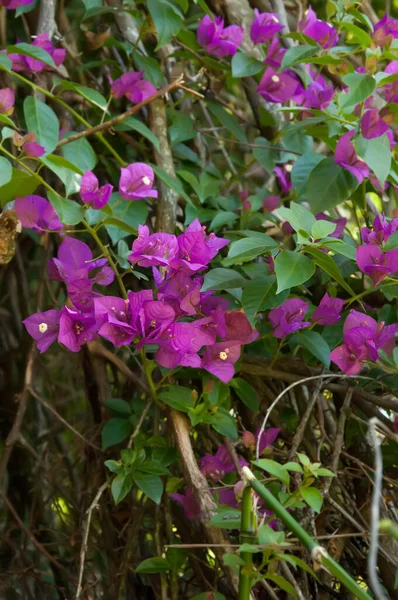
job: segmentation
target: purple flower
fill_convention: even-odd
[[[94,339],[96,335],[97,323],[93,315],[83,313],[65,306],[62,310],[59,322],[59,330],[58,341],[73,352],[79,352],[82,345]]]
[[[38,233],[43,233],[48,230],[55,231],[60,231],[63,226],[51,204],[44,198],[36,195],[31,195],[23,198],[17,197],[15,201],[14,209],[23,227],[29,228]]]
[[[398,270],[398,248],[383,253],[381,249],[376,245],[370,244],[357,247],[356,259],[359,269],[371,277],[375,287],[388,276],[397,272]]]
[[[398,330],[398,324],[387,326],[382,322],[379,324],[372,318],[365,314],[352,310],[346,320],[344,326],[343,344],[332,351],[330,357],[333,362],[338,365],[341,370],[348,375],[354,375],[360,372],[362,365],[362,361],[368,360],[375,362],[378,358],[378,352],[380,348],[390,354],[393,350],[394,346],[395,334]]]
[[[268,316],[271,325],[274,329],[273,336],[279,338],[283,338],[287,335],[310,325],[312,323],[303,321],[305,314],[308,309],[308,302],[301,301],[299,298],[287,299],[280,307],[271,310]]]
[[[119,185],[119,192],[126,200],[135,200],[144,199],[149,197],[156,198],[158,197],[158,193],[156,190],[152,189],[154,180],[154,173],[151,167],[147,164],[138,162],[139,163],[133,163],[124,168],[121,169],[121,173]]]
[[[125,300],[118,297],[107,296],[94,299],[94,310],[96,322],[99,328],[98,333],[104,338],[109,340],[116,348],[130,344],[135,336],[136,330],[130,323],[131,317],[130,304],[129,300]]]
[[[384,86],[385,98],[387,102],[398,103],[398,80],[396,80],[391,83]],[[389,74],[394,74],[398,73],[398,61],[395,60],[390,62],[385,68],[385,72]]]
[[[263,208],[266,213],[270,213],[275,210],[278,206],[280,201],[280,196],[274,196],[273,195],[266,197],[263,201]]]
[[[117,99],[126,96],[132,103],[136,104],[141,102],[154,95],[157,91],[153,84],[142,78],[144,71],[137,72],[132,71],[125,73],[112,83],[111,89],[113,96]]]
[[[334,159],[335,163],[350,171],[357,179],[360,184],[363,180],[363,179],[369,176],[369,168],[365,162],[357,156],[354,146],[351,140],[355,133],[355,129],[347,132],[341,137],[336,146]]]
[[[373,42],[378,46],[390,46],[393,39],[398,38],[398,21],[392,18],[385,14],[383,18],[374,25],[374,31],[372,37]]]
[[[36,158],[40,157],[45,154],[46,151],[44,147],[40,145],[36,142],[28,142],[23,145],[23,150],[27,156],[31,157]]]
[[[138,230],[138,238],[133,242],[132,249],[132,253],[127,257],[130,263],[145,267],[156,266],[167,266],[172,259],[176,257],[178,250],[178,244],[176,235],[164,233],[149,234],[149,229],[147,226],[139,225]]]
[[[320,325],[331,325],[339,321],[341,317],[340,314],[342,310],[344,305],[344,299],[334,298],[330,297],[326,292],[319,304],[319,306],[314,312],[312,316],[312,321]]]
[[[45,352],[53,342],[57,339],[59,330],[60,312],[56,310],[47,310],[49,311],[35,313],[23,321],[24,324],[28,332],[37,342],[37,347],[41,353]]]
[[[33,0],[0,0],[0,7],[2,6],[7,9],[10,10],[14,10],[20,7],[21,6],[25,6],[33,3],[35,1]]]
[[[139,350],[144,344],[157,343],[159,339],[166,330],[170,328],[175,318],[175,311],[168,303],[162,300],[152,300],[145,303],[144,304],[139,313],[139,327],[142,340],[137,346]]]
[[[205,456],[200,459],[200,469],[203,474],[214,481],[217,482],[224,478],[226,474],[235,471],[235,465],[227,448],[224,443],[218,449],[214,456],[210,454],[206,453]],[[241,467],[249,465],[244,459],[240,458],[239,457],[239,463]]]
[[[177,237],[178,249],[177,257],[169,263],[173,270],[183,269],[195,272],[206,268],[209,262],[217,255],[218,251],[229,243],[228,239],[219,238],[213,233],[206,235],[206,227],[202,227],[197,218],[189,226],[184,233]]]
[[[338,40],[338,33],[330,24],[318,19],[315,13],[310,6],[307,12],[305,20],[299,23],[299,30],[309,37],[313,39],[321,46],[326,49],[331,48],[337,44]]]
[[[395,218],[388,222],[384,214],[380,215],[377,215],[374,220],[372,230],[367,227],[363,227],[361,230],[362,241],[366,244],[374,244],[380,246],[382,246],[384,242],[386,242],[392,234],[398,230],[398,218]]]
[[[212,54],[218,58],[229,56],[234,56],[243,39],[243,27],[236,25],[232,25],[228,27],[224,28],[224,18],[218,17],[214,20],[207,15],[201,21],[197,30],[197,38],[200,45],[203,46],[208,54]]]
[[[171,497],[178,502],[182,506],[186,518],[191,520],[194,519],[198,519],[200,516],[200,508],[198,503],[196,499],[193,494],[192,490],[188,488],[186,491],[185,495],[177,493],[170,494],[170,498]]]
[[[13,113],[14,109],[15,97],[15,93],[13,89],[7,87],[0,89],[0,114],[4,114],[5,116],[9,116]]]
[[[238,309],[239,310],[227,311],[225,314],[225,321],[226,333],[224,337],[225,340],[231,340],[239,342],[242,344],[248,344],[258,339],[259,335],[258,331],[256,329],[252,328],[246,316],[243,311]]]
[[[280,428],[267,428],[262,434],[260,443],[259,448],[259,454],[261,455],[265,449],[274,443],[280,432]],[[260,428],[258,428],[255,435],[248,431],[244,431],[242,438],[242,442],[244,446],[254,452],[257,444],[258,437],[260,432]]]
[[[200,290],[203,284],[203,277],[194,277],[192,280],[187,272],[181,270],[166,279],[158,288],[159,293],[158,297],[166,300],[174,306],[179,314],[194,315],[197,313],[201,298]]]
[[[241,352],[241,343],[233,341],[228,341],[224,342],[216,343],[214,345],[206,347],[201,363],[201,367],[215,376],[225,383],[227,383],[234,377],[234,369],[233,365],[239,360]]]
[[[291,178],[291,173],[293,165],[290,163],[286,163],[281,166],[274,167],[274,172],[278,183],[281,190],[283,194],[288,194],[292,187]]]
[[[274,13],[260,13],[258,9],[254,9],[254,14],[255,14],[250,31],[250,37],[254,44],[265,43],[272,39],[278,33],[285,27],[279,23],[278,16]]]
[[[303,106],[314,109],[323,110],[330,104],[335,92],[333,85],[327,85],[324,79],[319,75],[302,93],[304,99]]]
[[[278,70],[281,66],[284,54],[286,53],[286,49],[281,45],[278,38],[274,38],[268,47],[265,60],[264,61],[265,64]]]
[[[259,85],[256,90],[263,98],[269,102],[282,103],[290,99],[297,94],[301,88],[301,84],[296,78],[292,76],[290,71],[276,72],[272,67],[268,67],[263,75]]]
[[[110,184],[106,184],[100,188],[97,178],[92,171],[87,170],[81,178],[80,195],[82,201],[94,209],[99,210],[103,208],[108,202],[113,190],[113,186]]]
[[[387,123],[380,117],[378,109],[376,107],[364,112],[360,122],[361,127],[361,131],[364,138],[369,139],[377,138],[381,136],[389,130]]]
[[[223,248],[228,244],[230,240],[224,238],[220,238],[216,236],[213,232],[206,236],[206,226],[202,226],[196,217],[191,223],[186,230],[185,233],[200,232],[204,240],[206,247],[209,249],[211,258],[212,259],[216,256],[219,250]]]
[[[201,367],[201,359],[197,353],[208,340],[207,335],[191,323],[183,322],[179,323],[173,323],[163,334],[160,340],[158,340],[159,346],[156,356],[156,360],[161,366],[172,369],[179,365],[197,368]]]
[[[52,70],[52,67],[37,59],[31,58],[31,57],[18,54],[9,54],[8,56],[12,62],[12,69],[15,71],[41,72],[44,70]],[[48,36],[48,33],[42,33],[37,36],[32,43],[32,46],[41,48],[47,52],[52,58],[57,67],[61,65],[65,59],[66,55],[66,51],[63,49],[54,48]]]

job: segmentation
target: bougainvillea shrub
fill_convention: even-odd
[[[306,7],[304,2],[149,0],[145,2],[14,0],[1,2],[0,133],[1,394],[1,490],[0,587],[5,598],[226,599],[396,597],[398,568],[396,497],[398,457],[398,353],[395,340],[398,329],[398,165],[396,157],[398,107],[398,26],[393,7],[337,0]]]

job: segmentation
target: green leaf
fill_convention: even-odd
[[[49,200],[56,212],[60,220],[63,224],[70,225],[75,225],[81,222],[84,217],[84,211],[83,207],[76,202],[68,199],[63,198],[59,195],[48,190],[47,195]]]
[[[300,488],[301,495],[306,503],[317,513],[319,513],[322,507],[323,499],[321,492],[315,488],[310,487],[308,488]]]
[[[13,128],[15,128],[16,127],[14,123],[10,118],[3,114],[0,114],[0,122]]]
[[[320,154],[308,152],[301,156],[294,162],[291,174],[291,179],[293,187],[298,194],[301,194],[305,188],[311,171],[325,158]],[[306,123],[307,119],[299,123]]]
[[[340,28],[350,32],[346,39],[350,42],[357,42],[365,48],[370,48],[372,44],[372,40],[369,34],[359,27],[352,23],[346,22],[340,22]]]
[[[280,252],[275,261],[275,271],[278,285],[277,294],[286,289],[294,287],[302,284],[312,277],[315,271],[315,264],[301,253],[289,251]]]
[[[6,70],[9,71],[13,70],[12,69],[12,62],[5,53],[1,52],[0,55],[0,66]]]
[[[172,146],[178,143],[192,139],[196,136],[196,132],[194,128],[194,123],[190,115],[184,113],[179,111],[173,111],[172,116],[172,124],[169,129],[170,141]]]
[[[66,169],[71,171],[79,175],[83,175],[83,172],[74,164],[72,162],[61,156],[53,154],[48,154],[42,162],[47,166],[52,167],[49,165],[53,165],[56,167],[61,167],[62,169]]]
[[[186,387],[173,385],[169,385],[161,390],[157,397],[166,404],[171,407],[182,412],[189,412],[190,409],[193,408],[194,403],[192,395],[192,389]]]
[[[251,410],[258,413],[259,407],[259,402],[256,390],[253,387],[253,386],[244,379],[239,377],[232,379],[229,383],[230,387],[234,388],[235,392],[243,403]]]
[[[359,135],[355,142],[355,148],[359,157],[363,159],[369,167],[369,168],[373,170],[382,187],[384,186],[385,181],[390,173],[392,156],[389,139],[385,133],[382,136],[371,139],[366,139]]]
[[[302,331],[292,336],[291,343],[294,344],[300,345],[310,352],[314,356],[324,364],[327,369],[330,365],[330,355],[331,351],[327,343],[320,333],[312,331]]]
[[[333,157],[329,157],[324,159],[310,172],[307,184],[304,191],[304,195],[310,203],[311,209],[314,213],[327,210],[342,203],[347,200],[354,189],[358,186],[358,182],[353,175],[335,163]]]
[[[283,465],[286,470],[291,471],[302,473],[303,473],[303,469],[298,463],[294,462],[288,462]]]
[[[61,84],[62,89],[75,91],[79,94],[89,102],[95,106],[99,107],[103,111],[107,111],[107,101],[103,95],[96,90],[86,86],[63,80]]]
[[[319,47],[310,46],[304,45],[297,45],[299,46],[294,46],[288,49],[284,55],[280,69],[282,71],[295,65],[305,61],[306,59],[311,57],[319,51]]]
[[[117,444],[121,442],[127,438],[130,434],[132,430],[132,426],[130,420],[126,418],[111,418],[104,426],[102,430],[102,448],[103,450],[109,447]]]
[[[235,138],[244,143],[248,141],[244,130],[236,117],[229,112],[221,105],[213,102],[209,102],[207,106],[210,111],[219,121]]]
[[[254,326],[256,314],[262,311],[280,306],[287,298],[289,293],[288,289],[277,295],[277,283],[275,275],[270,275],[263,278],[255,278],[247,283],[243,289],[243,292],[241,302],[247,317],[252,326]]]
[[[239,288],[244,286],[247,281],[245,278],[236,271],[231,269],[217,268],[206,273],[201,291],[202,292],[210,290],[223,290]]]
[[[167,0],[147,0],[147,6],[157,31],[158,37],[158,44],[156,49],[159,49],[169,43],[174,35],[178,32],[181,27],[184,17],[179,8],[177,7]]]
[[[313,473],[317,475],[316,476],[335,477],[335,475],[331,470],[324,468],[320,468],[313,471]]]
[[[13,171],[11,163],[5,158],[4,157],[0,157],[0,187],[4,186],[10,182],[12,178]]]
[[[134,62],[137,66],[139,70],[143,70],[145,79],[151,82],[155,87],[160,88],[164,85],[165,79],[164,75],[161,70],[159,61],[155,58],[150,56],[144,56],[138,52],[133,53]],[[192,32],[186,32],[189,33],[194,33]]]
[[[111,486],[111,490],[112,494],[115,504],[120,503],[131,490],[133,481],[131,475],[118,474],[113,480]]]
[[[282,590],[286,592],[295,600],[297,600],[297,594],[293,586],[282,576],[275,573],[271,573],[268,571],[265,578],[273,582]]]
[[[125,131],[131,130],[136,131],[144,137],[154,146],[156,150],[160,151],[159,140],[145,124],[141,121],[131,116],[116,126],[115,129]]]
[[[237,52],[233,57],[231,62],[232,70],[232,76],[236,78],[247,77],[254,75],[260,72],[264,69],[264,64],[260,61],[251,56],[246,54],[243,52]]]
[[[278,245],[272,238],[265,234],[262,236],[257,236],[252,238],[248,237],[236,241],[231,244],[228,255],[222,262],[223,266],[228,266],[237,264],[241,264],[245,262],[250,261],[258,256],[278,247]]]
[[[385,251],[391,250],[397,248],[398,246],[398,231],[396,231],[390,236],[386,243],[384,247]]]
[[[64,157],[79,168],[83,173],[87,170],[93,170],[97,162],[97,156],[86,138],[83,137],[79,139],[62,146],[61,150]],[[69,132],[64,135],[62,139],[68,138],[77,132]]]
[[[311,236],[313,240],[317,240],[322,239],[326,237],[330,234],[334,232],[336,228],[335,224],[329,221],[323,220],[318,220],[313,226],[311,232]]]
[[[281,481],[287,486],[289,486],[290,479],[288,471],[281,465],[275,461],[268,459],[261,459],[252,462],[254,465],[263,470],[269,473]]]
[[[26,124],[29,132],[33,132],[36,136],[37,143],[43,146],[47,154],[53,151],[57,146],[59,135],[59,122],[57,117],[51,108],[34,96],[29,96],[25,99],[23,108]]]
[[[254,141],[255,146],[257,146],[253,148],[253,154],[258,163],[269,173],[272,172],[280,156],[280,151],[273,148],[273,143],[262,137],[256,137]]]
[[[154,557],[143,560],[138,566],[135,571],[137,573],[166,573],[170,568],[169,564],[166,558],[162,558],[161,556],[154,556]]]
[[[117,413],[123,415],[128,416],[132,413],[131,408],[129,404],[124,400],[117,398],[112,398],[105,400],[105,404],[108,408]]]
[[[9,202],[15,200],[16,197],[25,197],[31,194],[35,191],[39,184],[38,180],[33,176],[20,170],[12,168],[12,176],[10,181],[6,184],[0,187],[0,202],[2,207]]]
[[[133,479],[137,486],[152,500],[157,504],[160,504],[161,499],[163,492],[163,483],[161,479],[158,475],[144,473],[137,471],[133,473]]]
[[[353,246],[347,243],[342,240],[334,238],[327,238],[322,241],[322,248],[326,248],[330,249],[335,253],[340,254],[352,260],[356,261],[356,247]]]
[[[209,420],[214,429],[221,435],[229,438],[235,441],[238,439],[238,434],[237,425],[235,420],[232,416],[226,409],[218,407],[217,412],[214,413]]]
[[[244,560],[239,556],[235,554],[232,554],[228,553],[223,555],[223,564],[233,569],[237,569],[245,564]],[[206,600],[206,596],[202,599]]]
[[[123,466],[118,462],[114,460],[109,460],[104,462],[105,465],[112,473],[119,474],[123,471]]]
[[[305,253],[310,254],[315,264],[329,275],[343,287],[351,296],[355,295],[352,289],[346,282],[339,268],[334,261],[332,257],[327,254],[319,249],[309,246],[304,248]]]
[[[57,68],[50,54],[40,47],[25,43],[19,43],[15,45],[11,45],[7,47],[7,54],[18,54],[26,56],[38,60],[55,69]]]
[[[148,215],[148,208],[144,200],[134,201],[127,201],[121,198],[118,193],[113,193],[109,205],[113,212],[113,217],[107,217],[106,229],[114,245],[118,243],[121,239],[125,238],[132,233],[136,234],[139,225],[145,223]]]
[[[219,509],[217,513],[209,520],[209,525],[214,527],[226,529],[240,529],[240,511],[236,509]]]
[[[298,203],[291,203],[289,208],[281,207],[278,211],[282,218],[289,222],[292,227],[297,231],[303,230],[309,234],[311,234],[312,229],[317,222],[314,215],[307,209],[302,205]]]
[[[180,180],[168,174],[165,170],[158,166],[151,163],[149,163],[157,177],[164,183],[169,187],[175,191],[180,195],[185,198],[186,201],[192,205],[190,196],[186,193]]]
[[[344,109],[360,103],[366,100],[375,90],[376,84],[374,77],[365,74],[355,73],[350,73],[342,77],[343,82],[349,87],[348,93],[341,92],[339,95],[339,104],[341,109]]]
[[[137,229],[132,227],[126,223],[121,219],[116,217],[106,217],[103,221],[104,226],[114,226],[119,229],[129,234],[135,235],[137,233]],[[107,228],[108,231],[108,227]]]
[[[175,547],[168,547],[166,550],[166,559],[171,570],[177,572],[181,570],[185,563],[187,558],[187,553],[184,549]]]
[[[305,454],[299,453],[298,452],[296,453],[300,461],[304,466],[308,466],[310,465],[310,461],[308,457]]]

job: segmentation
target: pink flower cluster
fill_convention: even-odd
[[[371,277],[375,286],[382,282],[388,276],[398,272],[398,248],[386,251],[384,249],[385,244],[392,234],[398,230],[398,219],[396,218],[388,222],[383,214],[375,217],[372,230],[366,227],[362,228],[362,239],[365,244],[358,247],[356,257],[357,263],[360,270]]]

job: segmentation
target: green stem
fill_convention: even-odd
[[[88,129],[92,127],[83,117],[67,104],[54,94],[13,71],[9,71],[0,66],[0,69],[5,71],[23,83],[28,85],[45,96],[50,98],[60,106],[61,106],[67,111],[78,121]],[[115,158],[120,165],[124,167],[127,164],[112,146],[99,131],[95,135]]]
[[[242,544],[245,543],[253,544],[255,533],[255,516],[253,510],[253,491],[250,486],[246,486],[243,492],[241,510],[241,533],[240,540]],[[253,566],[253,554],[250,552],[241,552],[240,556],[246,564],[241,566],[239,576],[239,585],[238,600],[250,600],[250,595],[251,591],[253,574],[252,570]]]
[[[18,158],[13,155],[9,152],[0,144],[0,152],[7,156],[10,160],[14,161],[18,164],[23,167],[23,169],[40,182],[46,189],[55,194],[57,193],[39,174],[31,169],[22,161]]]
[[[250,485],[264,501],[267,508],[271,510],[284,524],[302,543],[311,554],[313,561],[320,563],[328,569],[354,596],[360,600],[370,600],[370,597],[344,569],[335,561],[329,556],[325,549],[321,546],[310,536],[284,507],[279,502],[274,495],[265,488],[255,477],[248,467],[243,467],[242,471],[247,480]]]
[[[101,250],[103,254],[108,260],[110,266],[114,272],[117,281],[121,290],[124,299],[127,299],[128,295],[122,279],[120,275],[116,265],[107,247],[103,243],[95,230],[83,219],[82,222],[87,231],[94,239]]]

